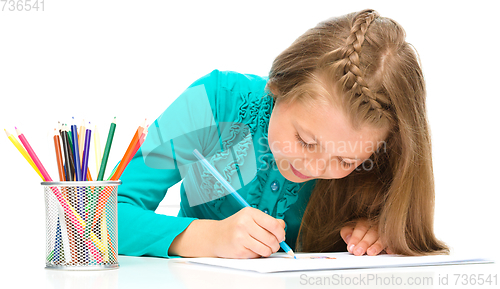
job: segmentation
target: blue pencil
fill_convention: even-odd
[[[73,143],[74,163],[75,167],[75,173],[76,181],[82,181],[82,177],[80,164],[80,160],[78,142],[77,126],[74,123],[74,118],[73,116],[73,121],[71,126],[71,130]]]
[[[251,207],[239,194],[209,162],[201,155],[197,149],[194,149],[193,153],[210,172],[235,198],[239,202],[242,207]],[[296,259],[296,258],[291,248],[283,241],[280,244],[281,248],[289,255]]]
[[[83,155],[82,164],[82,181],[86,181],[87,172],[88,166],[89,153],[90,149],[91,135],[91,129],[86,129],[85,139]],[[90,126],[90,121],[89,123],[89,128]]]

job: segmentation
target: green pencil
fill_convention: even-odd
[[[116,116],[111,124],[108,135],[104,152],[102,159],[97,181],[103,181],[104,176],[107,163],[111,147],[116,126]]]

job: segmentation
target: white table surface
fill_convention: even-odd
[[[400,286],[392,286],[392,288],[454,288],[459,273],[461,277],[457,285],[462,288],[499,288],[500,269],[499,262],[492,264],[456,265],[416,267],[343,270],[329,270],[279,273],[261,273],[216,267],[185,262],[186,259],[170,259],[147,257],[132,257],[119,255],[120,268],[114,270],[92,271],[69,271],[45,269],[43,264],[39,263],[29,265],[29,271],[22,268],[11,268],[4,272],[12,272],[3,278],[3,283],[10,284],[16,284],[15,288],[69,288],[73,289],[86,288],[215,288],[219,289],[230,288],[325,288],[329,287],[340,288],[388,288],[381,282],[402,282]],[[472,279],[478,280],[479,274],[485,278],[489,275],[497,275],[497,285],[470,285]],[[465,275],[468,279],[469,285],[462,285]],[[420,282],[420,285],[409,285],[409,282]],[[362,282],[366,283],[346,285],[346,283]],[[448,286],[442,283],[448,278]],[[322,282],[323,286],[318,286],[316,282]],[[345,286],[340,285],[341,280]],[[329,285],[325,282],[331,281]]]

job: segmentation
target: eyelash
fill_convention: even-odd
[[[315,144],[309,144],[304,141],[297,132],[296,135],[295,135],[297,139],[302,146],[302,147],[312,148],[317,145]],[[348,163],[343,160],[343,159],[339,157],[338,159],[342,162],[340,163],[347,168],[351,167],[353,165],[352,163]]]
[[[311,148],[312,148],[317,144],[309,144],[304,141],[303,140],[299,135],[297,132],[296,135],[295,135],[300,144],[304,147]]]

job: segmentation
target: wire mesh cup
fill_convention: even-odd
[[[46,220],[46,268],[51,269],[78,270],[94,270],[115,269],[119,267],[118,262],[117,190],[122,181],[87,181],[85,182],[41,182],[44,189]]]

